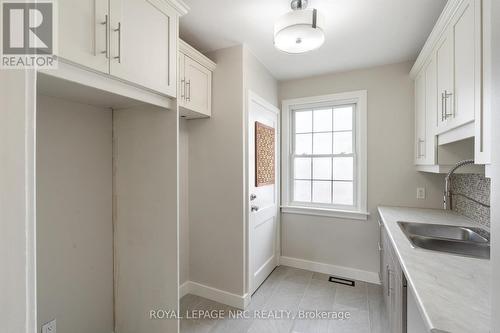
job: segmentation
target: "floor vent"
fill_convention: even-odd
[[[356,281],[347,279],[331,276],[329,278],[329,282],[331,282],[335,283],[349,286],[354,287],[355,287],[355,282]]]

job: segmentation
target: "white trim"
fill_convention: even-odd
[[[380,284],[380,280],[379,275],[377,272],[366,271],[348,267],[334,265],[290,257],[282,256],[280,259],[280,264],[282,265],[311,271],[340,277],[376,284]]]
[[[184,283],[179,286],[179,298],[181,298],[190,293],[190,281],[185,281]]]
[[[249,305],[251,297],[248,293],[240,296],[232,293],[191,281],[185,281],[179,288],[179,293],[180,297],[190,294],[205,298],[219,303],[234,307],[240,309],[245,309]]]
[[[100,72],[89,69],[61,58],[59,58],[58,69],[39,70],[39,73],[79,84],[115,94],[121,96],[151,104],[168,109],[172,109],[175,107],[174,100],[170,97],[158,93],[150,89],[141,87],[136,85]]]
[[[428,59],[434,51],[438,42],[446,31],[450,23],[453,16],[459,7],[465,0],[448,0],[448,1],[439,18],[422,49],[415,63],[410,72],[410,78],[415,79],[418,74],[425,64]]]
[[[289,158],[292,147],[292,133],[291,128],[292,120],[290,114],[294,108],[306,105],[327,103],[342,104],[349,103],[356,104],[356,124],[355,135],[357,163],[357,174],[355,178],[357,181],[357,187],[355,190],[357,202],[355,204],[355,208],[352,212],[363,214],[367,211],[367,94],[366,90],[355,91],[310,97],[284,100],[282,104],[282,154],[281,154],[283,178],[282,191],[282,199],[284,207],[296,206],[291,204],[291,188],[290,179],[291,167]],[[322,208],[318,208],[317,214],[326,209]],[[329,208],[331,211],[336,210]],[[316,208],[310,208],[311,210]]]
[[[244,249],[245,253],[244,272],[244,289],[245,293],[250,294],[250,290],[252,281],[252,274],[250,264],[250,225],[249,218],[250,210],[249,176],[248,172],[249,168],[248,148],[249,142],[248,131],[250,106],[252,101],[260,104],[269,111],[274,112],[277,117],[276,140],[277,140],[276,149],[276,156],[277,162],[275,186],[276,206],[276,246],[275,250],[276,256],[276,265],[279,265],[279,257],[281,253],[281,216],[280,212],[281,198],[280,194],[281,184],[281,155],[281,121],[279,108],[269,102],[251,90],[246,90],[247,95],[245,99],[246,103],[245,107],[244,122],[244,155],[245,167],[244,171],[245,177],[245,197],[244,201],[245,207],[244,226],[244,239],[245,245]]]
[[[184,1],[180,0],[162,0],[162,1],[167,3],[171,6],[178,12],[179,16],[182,16],[187,14],[190,9],[190,8]]]
[[[475,125],[474,121],[473,121],[458,127],[445,132],[438,135],[438,145],[443,145],[451,143],[470,138],[475,136]]]
[[[343,210],[330,209],[309,207],[289,206],[281,206],[281,212],[287,214],[307,215],[312,216],[320,216],[337,218],[348,219],[363,220],[367,220],[370,213],[368,212],[363,212]]]
[[[186,42],[181,39],[179,39],[179,52],[187,56],[201,65],[206,68],[213,72],[216,68],[216,63],[211,60]]]
[[[447,165],[441,164],[443,165],[417,165],[416,170],[420,172],[432,173],[441,174],[447,174],[455,165]],[[485,165],[479,165],[475,164],[473,165],[467,165],[455,171],[455,173],[462,174],[471,174],[469,173],[478,174],[485,174]]]

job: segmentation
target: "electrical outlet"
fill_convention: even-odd
[[[426,188],[417,188],[417,199],[422,200],[424,200],[426,196],[425,189]]]
[[[56,333],[56,321],[55,319],[51,321],[42,325],[42,333]]]

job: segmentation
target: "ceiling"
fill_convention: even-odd
[[[180,37],[202,52],[206,52],[245,43],[256,57],[257,56],[277,79],[284,80],[401,62],[415,59],[445,5],[447,0],[310,0],[309,8],[316,8],[325,16],[326,22],[325,28],[326,42],[320,49],[305,54],[289,55],[275,49],[273,45],[273,36],[274,22],[283,14],[289,11],[290,0],[184,0],[192,8],[187,15],[181,18]]]

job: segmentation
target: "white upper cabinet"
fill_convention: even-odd
[[[455,108],[453,108],[453,126],[456,127],[474,121],[476,108],[481,108],[481,30],[480,1],[474,0],[468,0],[463,2],[458,11],[452,28],[454,45],[454,99]]]
[[[416,135],[415,142],[415,165],[432,165],[436,163],[436,138],[437,126],[441,119],[437,119],[437,75],[436,58],[433,56],[416,78],[415,83],[415,121],[416,127],[415,131]]]
[[[438,132],[442,133],[475,121],[476,108],[481,108],[481,20],[480,12],[481,8],[480,0],[462,0],[437,46],[437,68],[438,72],[437,79],[439,104],[438,109]]]
[[[181,116],[188,118],[199,118],[211,116],[212,88],[212,73],[215,69],[215,64],[206,57],[181,40],[180,39],[179,66],[179,92],[178,103],[180,107]]]
[[[483,98],[483,77],[485,69],[483,67],[483,48],[486,44],[483,33],[489,33],[482,20],[484,10],[482,6],[482,0],[449,0],[410,73],[415,80],[415,87],[416,101],[415,105],[416,133],[416,165],[438,165],[439,156],[436,152],[437,144],[442,145],[472,137],[476,140],[475,153],[477,163],[488,164],[490,159],[488,146],[489,134],[485,125],[489,113],[483,111],[483,105],[489,104]],[[425,99],[425,107],[422,106]]]
[[[156,91],[172,96],[176,96],[176,57],[171,55],[172,51],[177,49],[178,25],[176,11],[164,1],[158,0],[110,0],[111,19],[110,24],[111,48],[110,71],[111,75]]]
[[[212,72],[195,61],[186,56],[184,62],[185,92],[185,98],[183,102],[184,107],[203,114],[210,116],[211,112],[211,88]]]
[[[177,75],[178,25],[179,17],[187,12],[187,7],[179,0],[60,0],[58,4],[59,10],[59,57],[75,64],[110,75],[122,81],[154,92],[166,96],[177,97]]]
[[[438,119],[438,107],[437,84],[437,66],[436,57],[432,56],[425,68],[425,118],[425,146],[423,164],[430,165],[437,163],[437,155],[436,138]]]
[[[453,55],[453,37],[451,33],[446,33],[439,43],[436,51],[437,65],[437,87],[439,102],[437,119],[438,117],[438,130],[441,132],[447,129],[447,125],[453,116],[454,101],[453,77],[454,58]]]
[[[417,77],[415,81],[415,125],[416,123],[415,131],[416,135],[415,142],[415,164],[419,165],[425,163],[426,135],[426,112],[425,103],[426,105],[425,73],[421,72]]]
[[[108,73],[109,69],[108,35],[109,11],[109,7],[108,0],[58,0],[58,9],[59,27],[58,31],[59,37],[58,56],[72,62],[101,72]]]

